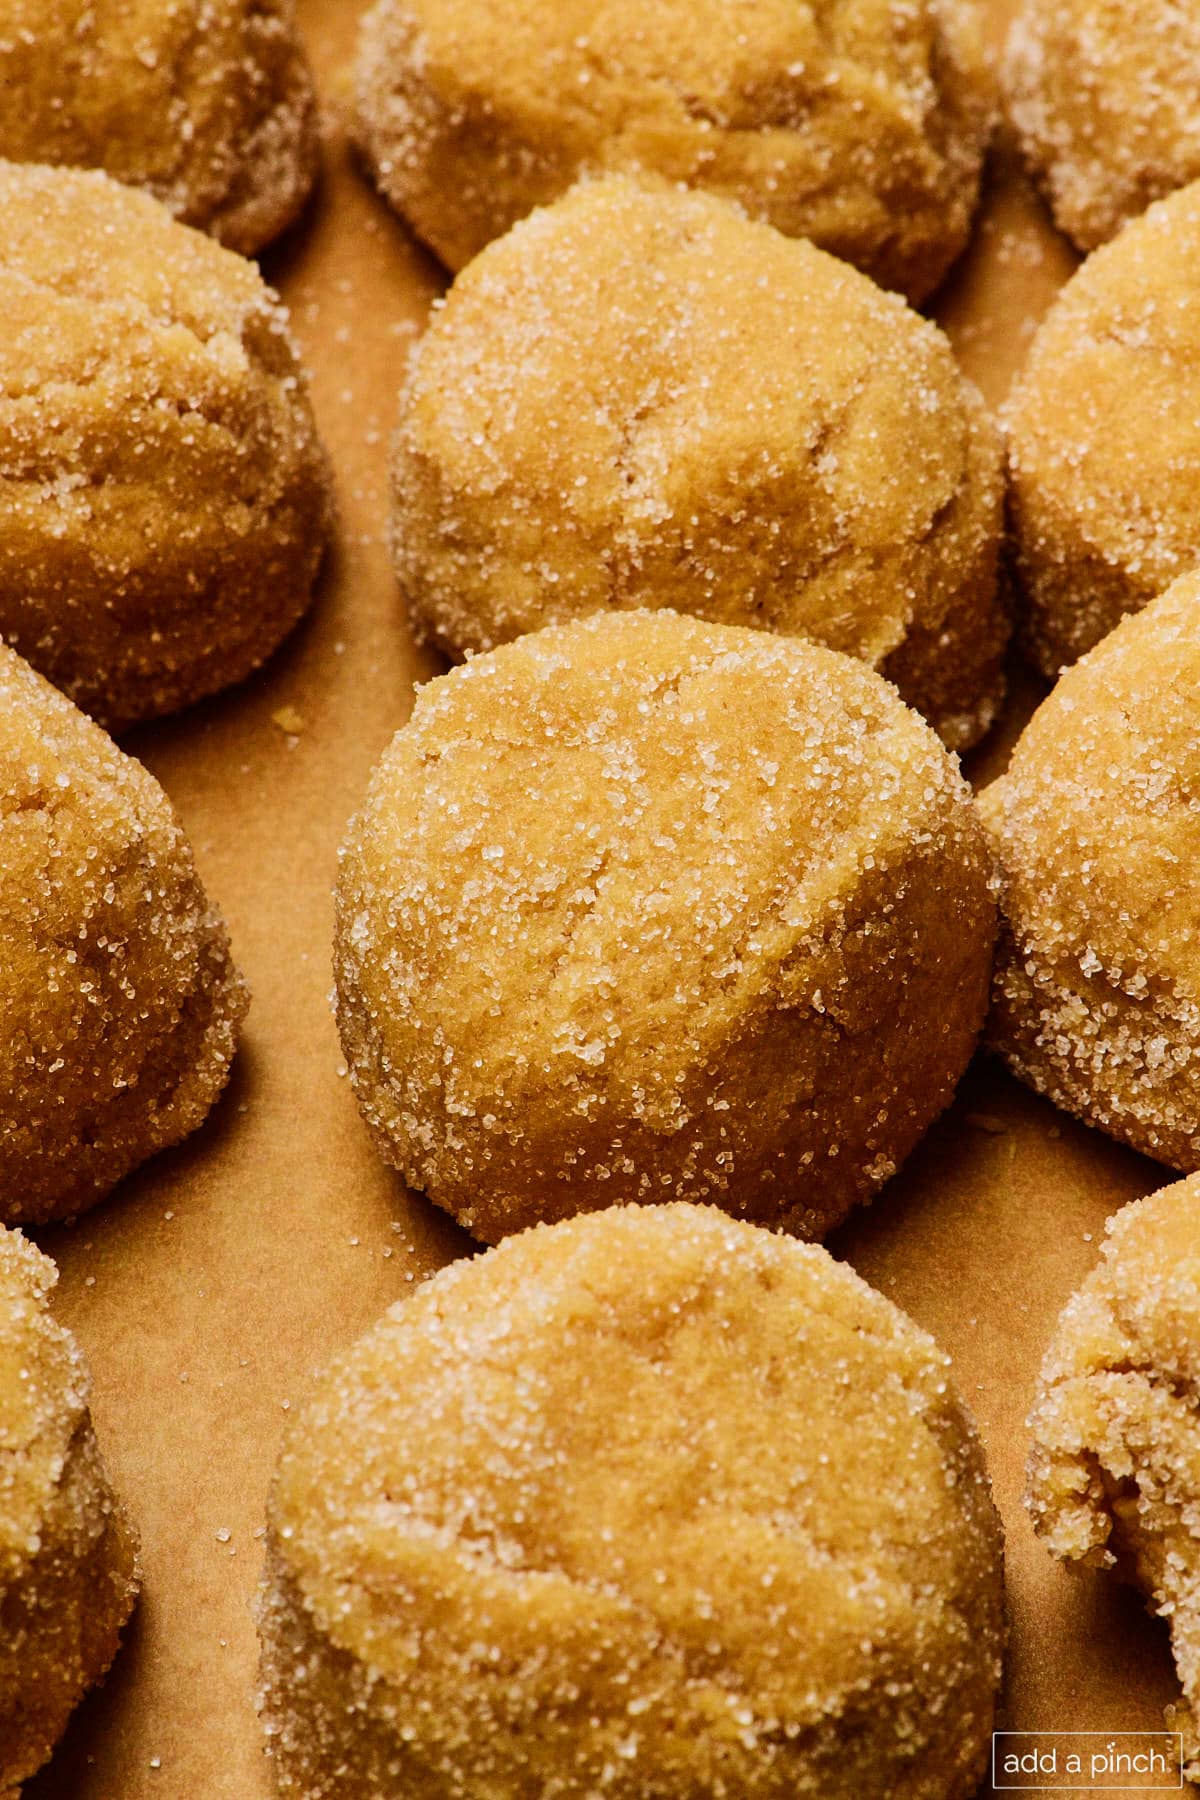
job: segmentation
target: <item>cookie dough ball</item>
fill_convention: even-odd
[[[14,161],[101,168],[124,183],[146,189],[183,222],[204,229],[235,251],[253,255],[294,220],[308,196],[317,174],[319,143],[315,98],[308,64],[295,32],[291,0],[89,0],[0,0],[0,91],[8,97],[0,112],[0,156]]]
[[[159,205],[99,174],[0,164],[0,550],[0,633],[83,707],[113,726],[169,711],[243,678],[273,650],[307,608],[330,522],[329,476],[283,309],[252,265],[173,221]]]
[[[10,651],[0,645],[0,1016],[7,1022],[0,1034],[0,1218],[11,1224],[71,1216],[101,1199],[121,1177],[159,1149],[177,1142],[201,1124],[226,1081],[248,997],[231,959],[225,926],[204,895],[186,838],[158,782]]]
[[[1200,18],[1191,6],[1161,0],[1025,0],[1009,35],[1004,62],[1006,101],[1028,166],[1047,197],[1057,224],[1083,250],[1094,249],[1155,200],[1200,176]]]
[[[525,1234],[488,1255],[447,1269],[386,1317],[324,1376],[290,1427],[273,1490],[260,1614],[264,1708],[281,1795],[346,1800],[612,1796],[612,1800],[757,1800],[967,1799],[985,1768],[1000,1670],[1002,1599],[1000,1534],[976,1433],[948,1378],[948,1361],[905,1315],[828,1255],[689,1205],[616,1209]]]
[[[994,838],[1003,877],[1002,919],[989,1038],[1017,1076],[1067,1110],[1159,1160],[1188,1171],[1200,1167],[1200,900],[1194,878],[1200,859],[1200,814],[1196,802],[1196,696],[1200,689],[1200,575],[1185,577],[1145,611],[1128,620],[1060,681],[1021,736],[1007,774],[984,792],[980,808]]]
[[[451,654],[490,648],[529,629],[607,607],[665,605],[721,621],[807,635],[879,667],[956,749],[972,744],[991,723],[1000,702],[1007,619],[996,597],[1002,502],[1000,437],[939,331],[848,266],[698,193],[650,192],[617,178],[581,186],[492,245],[459,277],[421,345],[406,390],[393,458],[393,541],[398,573],[418,626]]]
[[[1200,1179],[1193,1177],[1122,1209],[1110,1222],[1101,1262],[1065,1308],[1043,1366],[1038,1398],[1030,1421],[1033,1437],[1027,1500],[1036,1529],[1056,1557],[1118,1567],[1167,1619],[1183,1694],[1179,1706],[1168,1710],[1168,1727],[1183,1734],[1186,1774],[1200,1781],[1200,1421],[1194,1397],[1200,1376]]]
[[[0,1792],[11,1794],[48,1759],[77,1701],[109,1668],[137,1592],[135,1538],[111,1491],[89,1416],[89,1377],[74,1339],[50,1316],[46,1299],[57,1277],[53,1263],[16,1233],[0,1227]]]
[[[985,843],[968,789],[932,732],[862,664],[807,643],[661,612],[604,614],[530,635],[428,684],[375,772],[364,811],[351,825],[337,890],[336,1013],[357,1097],[385,1158],[481,1239],[620,1202],[708,1199],[748,1218],[819,1237],[889,1177],[948,1101],[972,1051],[985,1008],[995,920]]]
[[[640,171],[714,192],[791,236],[806,237],[917,301],[932,290],[967,242],[992,115],[992,91],[973,0],[916,0],[902,8],[869,0],[823,0],[805,7],[788,0],[668,0],[557,0],[551,8],[528,0],[380,0],[363,23],[357,77],[359,141],[385,195],[449,268],[458,269],[534,207],[561,196],[580,175]]]
[[[1018,572],[1026,603],[1025,641],[1032,658],[1049,678],[1097,643],[1125,614],[1139,609],[1200,559],[1200,290],[1200,182],[1157,204],[1090,258],[1069,282],[1036,333],[1026,366],[1008,405],[1012,516]]]

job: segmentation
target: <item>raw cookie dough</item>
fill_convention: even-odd
[[[455,270],[532,209],[562,195],[581,174],[640,171],[713,191],[790,235],[810,239],[917,301],[932,291],[967,241],[992,114],[992,93],[974,0],[916,0],[902,8],[876,0],[740,0],[657,0],[554,0],[380,0],[363,23],[357,74],[359,140],[383,193],[446,264]]]
[[[1025,644],[1035,663],[1050,678],[1100,640],[1124,615],[1143,606],[1179,575],[1200,563],[1200,350],[1200,182],[1155,205],[1085,263],[1068,283],[1040,326],[1006,410],[1010,449],[1010,503],[1019,578],[1026,604]]]
[[[137,1593],[136,1540],[113,1496],[90,1421],[88,1375],[75,1341],[50,1315],[46,1298],[58,1276],[53,1263],[16,1232],[0,1228],[0,1793],[14,1800],[20,1783],[47,1761],[77,1701],[109,1668]]]
[[[1003,877],[1002,924],[988,1037],[1015,1075],[1072,1113],[1158,1160],[1189,1171],[1200,1166],[1200,901],[1195,872],[1200,863],[1196,708],[1200,684],[1200,575],[1190,575],[1118,629],[1061,679],[1017,743],[1008,772],[982,794],[981,813],[993,835]]]
[[[10,650],[0,645],[0,1020],[0,1220],[38,1223],[79,1212],[102,1198],[119,1179],[154,1152],[183,1138],[201,1123],[226,1081],[248,996],[231,959],[225,926],[202,892],[189,845],[159,784]]]
[[[488,1255],[447,1268],[387,1315],[323,1377],[290,1426],[271,1497],[261,1614],[263,1707],[280,1795],[314,1800],[523,1800],[527,1796],[624,1800],[864,1800],[967,1800],[987,1762],[1002,1647],[1001,1539],[976,1432],[948,1378],[948,1360],[904,1314],[828,1255],[696,1207],[619,1208],[519,1236]]]
[[[969,789],[931,731],[862,664],[805,642],[658,611],[606,614],[525,636],[428,684],[376,770],[364,810],[350,827],[337,889],[336,1013],[356,1095],[384,1157],[481,1239],[622,1201],[711,1200],[748,1218],[819,1237],[887,1179],[947,1103],[971,1054],[985,1009],[995,920],[988,858]]]
[[[1066,1560],[1118,1565],[1168,1621],[1183,1694],[1179,1705],[1168,1709],[1167,1727],[1182,1733],[1188,1777],[1200,1782],[1200,1412],[1200,1178],[1192,1177],[1123,1208],[1110,1220],[1102,1260],[1064,1310],[1045,1360],[1033,1416],[1028,1501],[1036,1529],[1055,1555]]]
[[[0,0],[0,156],[14,161],[101,168],[126,184],[147,189],[184,223],[200,227],[234,250],[252,256],[291,223],[302,207],[316,178],[319,150],[316,106],[310,71],[295,32],[290,0],[91,0]]]
[[[308,606],[330,523],[330,479],[283,309],[254,266],[173,221],[157,203],[96,173],[0,163],[0,633],[87,710],[113,726],[171,710],[243,678],[275,648]]]
[[[1200,176],[1200,16],[1193,5],[1175,0],[1024,0],[1009,34],[1004,61],[1006,100],[1027,164],[1047,197],[1057,225],[1084,251],[1097,247],[1155,200]]]
[[[580,187],[488,248],[458,279],[420,346],[405,393],[393,457],[393,554],[415,625],[451,654],[490,648],[525,631],[602,608],[665,605],[717,620],[807,635],[879,667],[956,750],[975,742],[999,710],[1007,619],[997,595],[997,559],[1003,521],[1000,435],[938,330],[841,262],[739,215],[709,195],[647,190],[616,178]]]

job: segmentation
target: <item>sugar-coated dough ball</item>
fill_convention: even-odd
[[[1195,1398],[1200,1376],[1200,1179],[1194,1176],[1123,1208],[1110,1220],[1100,1262],[1065,1308],[1045,1360],[1033,1414],[1028,1503],[1038,1533],[1060,1559],[1122,1566],[1168,1622],[1183,1697],[1168,1713],[1168,1727],[1182,1733],[1187,1776],[1200,1781],[1200,1421]]]
[[[1035,335],[1028,361],[1008,404],[1012,520],[1026,612],[1023,632],[1032,657],[1049,678],[1101,640],[1122,616],[1144,605],[1200,560],[1200,310],[1200,182],[1158,203],[1089,259],[1067,284]]]
[[[967,241],[992,114],[992,96],[974,0],[818,0],[809,6],[781,0],[554,0],[379,0],[363,23],[357,75],[359,140],[384,194],[445,263],[456,270],[529,211],[562,195],[580,175],[639,170],[717,193],[791,236],[807,237],[917,301],[932,290]]]
[[[294,28],[291,0],[44,0],[0,0],[0,158],[102,169],[121,181],[148,190],[183,222],[206,230],[233,250],[252,255],[293,222],[317,176],[319,146],[312,76]]]
[[[711,1200],[740,1215],[819,1237],[889,1177],[949,1099],[974,1046],[986,1004],[995,918],[984,839],[967,786],[931,731],[862,664],[805,642],[656,611],[606,614],[529,635],[429,683],[375,771],[365,808],[351,826],[338,884],[336,966],[338,1022],[357,1097],[385,1158],[481,1239],[622,1201]]]
[[[306,609],[327,534],[330,508],[328,471],[282,306],[251,264],[176,222],[154,201],[97,173],[0,163],[0,634],[85,708],[111,725],[163,713],[243,678],[273,650]]]
[[[0,1019],[0,1218],[9,1224],[69,1216],[100,1200],[119,1179],[153,1153],[182,1139],[202,1122],[227,1078],[247,1000],[222,921],[204,895],[186,838],[158,782],[13,653],[0,645]]]
[[[53,1263],[17,1233],[0,1227],[0,1793],[10,1795],[48,1759],[77,1701],[108,1669],[137,1592],[135,1538],[111,1491],[89,1417],[89,1377],[74,1339],[50,1316],[46,1298],[57,1277]]]
[[[1173,0],[1024,0],[1010,31],[1004,61],[1006,100],[1026,161],[1047,196],[1056,222],[1083,250],[1095,248],[1155,200],[1200,176],[1200,16],[1193,5]]]
[[[492,245],[460,275],[420,346],[404,396],[393,461],[393,542],[397,569],[416,626],[451,653],[491,648],[525,631],[603,608],[665,605],[720,621],[807,635],[879,667],[957,750],[977,740],[998,710],[1007,619],[996,592],[1002,501],[1000,436],[939,331],[843,262],[742,216],[709,195],[646,190],[620,177],[581,186]]]
[[[1200,692],[1200,575],[1191,575],[1122,626],[1062,678],[1019,739],[1008,773],[983,793],[980,811],[993,834],[1003,879],[1002,918],[989,1037],[1016,1075],[1061,1106],[1137,1149],[1183,1170],[1200,1168],[1200,832],[1197,798],[1197,696]]]
[[[904,1314],[828,1255],[694,1206],[614,1209],[522,1235],[483,1257],[451,1266],[390,1312],[324,1376],[289,1428],[272,1493],[261,1609],[263,1705],[279,1793],[300,1800],[525,1800],[526,1795],[621,1800],[864,1800],[967,1800],[986,1763],[1002,1650],[1001,1545],[981,1450],[941,1352]]]

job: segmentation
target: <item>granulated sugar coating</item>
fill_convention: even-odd
[[[1145,611],[1127,620],[1061,681],[1037,712],[1018,744],[1008,772],[982,796],[981,811],[994,836],[1003,874],[1002,923],[989,1037],[1017,1076],[1082,1118],[1155,1158],[1187,1171],[1200,1167],[1200,902],[1194,873],[1200,861],[1196,708],[1200,682],[1200,574],[1183,578]]]
[[[248,997],[230,958],[225,926],[204,896],[186,839],[159,784],[12,652],[0,645],[0,1018],[0,1220],[41,1223],[94,1205],[129,1170],[199,1126],[225,1082]]]
[[[481,1258],[447,1268],[386,1317],[327,1373],[289,1427],[272,1495],[260,1616],[264,1714],[280,1795],[306,1799],[605,1800],[864,1800],[967,1800],[984,1770],[999,1678],[1002,1631],[1001,1541],[980,1447],[937,1346],[890,1303],[826,1254],[692,1206],[617,1209],[524,1234]]]
[[[1045,317],[1007,409],[1011,474],[1011,509],[1019,575],[1027,606],[1024,630],[1027,649],[1047,677],[1095,645],[1126,613],[1139,609],[1200,559],[1200,280],[1200,182],[1156,204],[1083,265]]]
[[[800,640],[707,624],[664,611],[606,614],[529,635],[428,684],[376,770],[364,811],[351,826],[337,893],[337,1017],[357,1097],[385,1158],[482,1240],[619,1201],[711,1200],[742,1216],[819,1237],[886,1180],[947,1102],[970,1056],[984,1015],[995,920],[985,842],[967,786],[931,731],[863,665]]]
[[[182,221],[209,231],[225,245],[253,255],[294,220],[310,192],[317,173],[319,142],[313,81],[294,29],[291,0],[89,0],[0,0],[0,145],[0,155],[11,160],[102,168],[121,181],[148,190]]]
[[[47,1760],[78,1700],[109,1668],[137,1592],[135,1538],[111,1492],[88,1412],[90,1381],[75,1341],[50,1316],[46,1299],[58,1275],[53,1264],[17,1233],[0,1228],[0,1793],[15,1796],[21,1783]]]
[[[1110,1222],[1102,1260],[1064,1310],[1045,1361],[1033,1416],[1028,1502],[1038,1534],[1060,1559],[1118,1565],[1167,1620],[1183,1693],[1180,1705],[1168,1709],[1167,1726],[1183,1734],[1187,1775],[1200,1782],[1200,1419],[1196,1398],[1200,1369],[1200,1179],[1193,1177],[1123,1208]]]
[[[0,603],[0,633],[87,710],[111,725],[160,714],[243,678],[274,649],[306,609],[328,530],[330,480],[283,309],[253,265],[174,221],[156,202],[99,174],[0,163]]]
[[[715,192],[792,236],[807,237],[917,301],[931,292],[967,241],[994,100],[974,0],[819,0],[803,7],[790,0],[557,0],[380,0],[363,23],[357,75],[359,139],[383,192],[443,261],[456,270],[529,211],[562,195],[581,174],[642,171]]]
[[[1058,226],[1086,251],[1102,243],[1155,200],[1200,176],[1200,13],[1178,0],[1025,0],[1010,33],[1004,60],[1006,99],[1028,166],[1046,195]]]
[[[881,668],[956,750],[975,742],[998,711],[1007,620],[997,596],[997,557],[1002,525],[1000,436],[938,330],[851,268],[702,194],[644,190],[623,177],[583,185],[491,246],[459,277],[419,349],[403,402],[393,461],[393,551],[414,622],[451,654],[488,648],[538,626],[603,608],[665,605],[721,621],[807,635]]]

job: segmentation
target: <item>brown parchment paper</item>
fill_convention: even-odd
[[[330,119],[322,189],[305,220],[265,263],[290,304],[337,475],[341,529],[312,617],[263,673],[238,691],[126,739],[166,786],[194,840],[203,877],[224,910],[255,997],[231,1087],[204,1130],[178,1151],[162,1156],[74,1226],[36,1234],[62,1269],[55,1310],[80,1339],[94,1371],[94,1416],[115,1480],[142,1530],[144,1597],[107,1684],[80,1707],[52,1764],[25,1789],[29,1800],[267,1800],[271,1786],[253,1705],[256,1647],[249,1606],[259,1571],[264,1500],[284,1414],[310,1372],[433,1269],[469,1247],[462,1233],[379,1164],[356,1113],[328,1008],[335,850],[374,760],[409,709],[412,685],[440,666],[410,645],[386,552],[386,447],[406,351],[445,279],[373,193],[348,152],[338,119],[360,6],[344,0],[300,0],[299,13]],[[938,1337],[979,1420],[1007,1533],[1012,1634],[1005,1722],[1023,1730],[1158,1730],[1174,1686],[1164,1628],[1107,1578],[1066,1574],[1037,1546],[1021,1506],[1026,1414],[1037,1367],[1061,1304],[1095,1259],[1106,1216],[1168,1175],[1054,1112],[978,1058],[954,1106],[886,1192],[830,1245]],[[1038,317],[1075,262],[1001,149],[973,247],[934,308],[989,400],[1001,399]],[[1010,715],[970,771],[981,780],[995,773],[1038,690],[1016,670]],[[992,0],[997,37],[1008,0]]]

